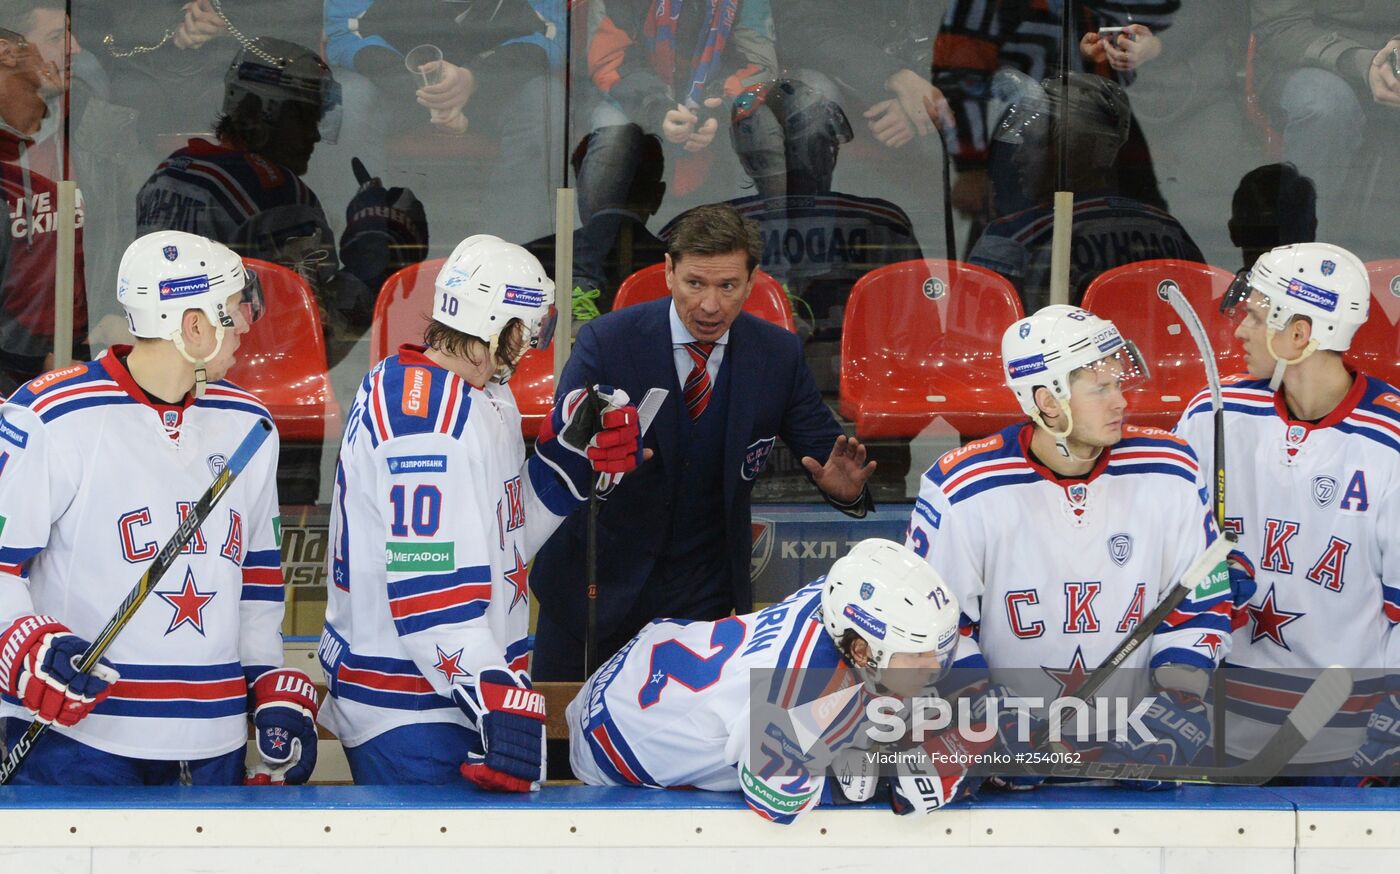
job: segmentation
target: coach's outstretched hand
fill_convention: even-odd
[[[824,464],[809,456],[804,456],[801,462],[819,489],[841,503],[848,504],[855,502],[861,495],[876,466],[876,462],[867,460],[865,447],[856,438],[843,435],[836,439],[832,451]]]

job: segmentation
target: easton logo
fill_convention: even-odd
[[[411,367],[406,369],[401,404],[402,412],[406,415],[422,418],[426,418],[428,414],[428,401],[431,390],[432,377],[430,372],[426,369],[421,367]]]

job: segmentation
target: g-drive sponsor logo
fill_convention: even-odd
[[[1299,279],[1295,278],[1290,281],[1286,292],[1287,296],[1292,297],[1331,313],[1336,310],[1338,303],[1338,294],[1310,284]]]
[[[28,434],[23,430],[13,425],[0,416],[0,437],[20,448],[25,448],[27,445]]]
[[[545,295],[542,289],[529,288],[507,285],[502,299],[503,303],[532,308],[538,308],[544,305]]]
[[[432,379],[431,373],[425,368],[419,367],[406,368],[401,399],[401,408],[404,415],[426,418],[428,414],[428,402],[431,391]]]
[[[1047,368],[1042,354],[1038,354],[1013,360],[1008,365],[1008,372],[1012,378],[1018,378],[1044,372]]]
[[[386,542],[386,565],[389,572],[449,571],[455,569],[455,542],[425,543]]]
[[[447,469],[447,459],[445,455],[417,455],[413,456],[397,456],[388,458],[387,462],[389,474],[412,473],[445,473]]]
[[[166,300],[188,297],[208,292],[210,288],[208,275],[197,275],[188,277],[164,280],[159,283],[159,299]]]

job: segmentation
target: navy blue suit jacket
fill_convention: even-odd
[[[656,455],[624,478],[600,507],[598,533],[598,627],[601,637],[613,633],[634,603],[663,551],[675,492],[684,405],[673,358],[668,297],[607,314],[583,326],[558,385],[558,395],[592,383],[623,388],[636,404],[652,386],[670,391],[646,436],[645,443]],[[779,437],[799,458],[807,454],[824,462],[842,430],[817,390],[796,335],[744,312],[732,325],[721,369],[729,368],[728,409],[709,408],[707,415],[719,413],[727,418],[723,468],[724,525],[728,580],[738,613],[749,612],[752,606],[750,500],[754,479],[769,459],[774,437]],[[585,539],[588,513],[579,512],[569,516],[536,556],[530,578],[531,588],[554,621],[575,629],[582,640],[586,606]]]

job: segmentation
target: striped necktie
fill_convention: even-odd
[[[692,360],[693,365],[683,387],[683,394],[687,409],[692,420],[697,420],[707,407],[712,394],[712,386],[706,365],[716,344],[711,342],[698,342],[685,343],[686,349]]]

